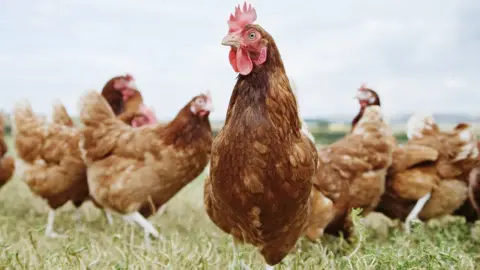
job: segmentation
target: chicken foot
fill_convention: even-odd
[[[150,247],[150,240],[149,236],[151,235],[155,238],[159,238],[159,233],[151,223],[147,220],[138,212],[133,212],[133,213],[125,215],[124,218],[127,222],[131,223],[135,223],[144,229],[144,239],[146,248],[149,249]]]
[[[108,225],[112,225],[113,224],[113,220],[112,215],[110,211],[105,209],[102,209],[107,220]]]
[[[48,217],[47,223],[45,231],[45,235],[46,237],[55,238],[65,238],[66,236],[67,235],[62,235],[55,232],[54,232],[53,228],[55,217],[55,212],[52,208],[49,212]]]
[[[431,196],[431,192],[429,192],[418,200],[414,207],[407,217],[405,221],[405,229],[406,233],[410,233],[411,231],[411,222],[418,219],[418,216]]]

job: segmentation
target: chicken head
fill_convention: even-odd
[[[206,91],[206,93],[203,93],[193,98],[190,105],[190,109],[193,114],[197,115],[202,118],[207,117],[214,109],[211,96],[210,91]]]
[[[229,46],[231,47],[229,58],[230,63],[235,72],[238,72],[243,75],[248,75],[253,69],[254,65],[261,65],[267,60],[267,47],[268,41],[263,37],[259,26],[251,25],[257,18],[255,9],[251,5],[247,5],[246,1],[241,9],[239,4],[239,6],[235,8],[235,14],[231,14],[228,21],[229,31],[222,41],[222,45]]]

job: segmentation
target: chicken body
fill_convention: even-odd
[[[453,213],[457,209],[466,201],[468,189],[468,174],[477,161],[478,152],[475,147],[476,139],[469,125],[460,124],[451,132],[441,132],[431,116],[414,115],[409,121],[408,126],[409,141],[406,145],[397,147],[394,152],[393,164],[389,171],[388,175],[386,192],[377,210],[392,218],[397,218],[401,220],[406,220],[407,231],[409,231],[410,221],[418,217],[423,220],[429,219]]]
[[[365,108],[362,117],[353,130],[351,134],[327,147],[319,149],[319,163],[316,174],[313,180],[314,186],[311,196],[312,211],[306,236],[313,241],[325,232],[335,234],[342,232],[348,236],[350,232],[351,222],[349,215],[352,208],[362,208],[365,215],[375,209],[383,194],[387,170],[392,161],[392,153],[394,145],[390,139],[393,133],[383,120],[380,106],[370,106]]]
[[[304,231],[309,211],[309,197],[312,185],[311,181],[317,161],[317,155],[315,147],[308,137],[301,133],[301,123],[294,94],[290,87],[280,55],[274,41],[269,34],[257,25],[246,25],[246,32],[254,28],[268,44],[266,60],[261,66],[255,66],[249,75],[239,75],[229,105],[225,125],[215,139],[212,148],[212,158],[209,177],[205,181],[204,199],[207,212],[212,221],[225,232],[232,235],[238,242],[244,242],[257,246],[269,266],[277,264],[288,254]]]
[[[15,161],[13,157],[11,156],[7,156],[6,153],[8,152],[8,148],[4,138],[5,137],[4,132],[4,122],[5,116],[2,114],[0,114],[0,187],[1,187],[11,179],[14,173],[15,169]]]
[[[28,103],[17,104],[14,110],[15,126],[15,145],[19,158],[25,162],[26,168],[23,177],[24,180],[34,194],[43,198],[47,201],[52,210],[49,215],[49,221],[46,232],[46,236],[58,236],[53,230],[54,210],[63,205],[68,201],[72,201],[77,206],[81,205],[88,197],[88,188],[86,178],[86,167],[82,159],[80,150],[78,146],[80,139],[80,134],[78,130],[72,127],[53,123],[49,124],[45,123],[43,119],[35,115]]]
[[[158,233],[138,212],[148,217],[203,171],[209,160],[212,136],[207,110],[203,109],[194,111],[194,107],[205,100],[205,96],[197,96],[182,109],[174,120],[167,125],[152,125],[139,128],[133,128],[116,119],[115,115],[103,97],[95,92],[91,92],[83,97],[81,108],[81,119],[85,126],[82,131],[83,139],[81,144],[84,151],[84,158],[88,166],[88,182],[91,196],[101,205],[106,208],[122,214],[132,219],[144,228],[146,235],[151,234],[157,237]]]

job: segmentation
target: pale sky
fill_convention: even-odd
[[[186,0],[110,0],[46,1],[0,0],[0,69],[3,90],[0,99],[0,108],[10,112],[14,103],[24,98],[28,99],[36,111],[49,114],[53,100],[61,100],[72,114],[77,114],[76,102],[87,89],[101,89],[106,81],[114,76],[129,72],[134,75],[147,103],[154,108],[159,118],[172,118],[190,98],[204,90],[210,89],[216,111],[211,115],[215,120],[224,118],[236,76],[228,61],[229,48],[222,46],[221,41],[228,31],[227,18],[240,1]],[[281,53],[289,76],[293,77],[298,86],[300,106],[304,117],[356,114],[359,105],[352,99],[356,90],[363,81],[380,93],[385,114],[411,113],[418,110],[434,112],[480,114],[480,0],[420,0],[281,1],[249,1],[257,10],[257,22],[273,36]]]

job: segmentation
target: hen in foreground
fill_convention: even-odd
[[[232,235],[236,241],[249,243],[259,248],[269,268],[279,263],[295,245],[305,229],[309,210],[309,197],[312,186],[311,181],[317,161],[317,153],[313,143],[301,133],[301,125],[295,97],[291,89],[280,54],[272,37],[261,26],[252,24],[256,19],[255,9],[245,3],[242,10],[239,6],[228,21],[229,32],[221,44],[231,47],[229,57],[230,63],[235,71],[240,73],[233,91],[227,113],[225,125],[216,137],[212,147],[212,158],[209,176],[206,180],[204,190],[204,201],[208,215],[215,224],[225,232]]]
[[[54,232],[53,227],[55,216],[55,210],[69,201],[73,202],[76,207],[80,206],[88,197],[88,190],[86,178],[86,168],[81,156],[79,147],[80,135],[79,130],[73,127],[54,123],[45,123],[43,119],[35,115],[29,103],[18,103],[14,110],[15,144],[19,158],[25,162],[26,169],[22,177],[33,193],[45,199],[48,203],[51,209],[48,216],[47,226],[45,232],[46,236],[53,237],[61,236]]]
[[[405,221],[406,231],[410,232],[410,222],[418,218],[425,220],[453,213],[457,209],[467,200],[468,186],[468,175],[477,161],[478,151],[476,147],[476,138],[468,124],[460,124],[451,131],[441,131],[431,115],[424,115],[416,114],[409,119],[407,129],[408,143],[395,149],[392,166],[389,170],[385,194],[382,199],[377,210],[392,218],[398,218]]]
[[[0,112],[0,187],[2,187],[5,183],[11,179],[14,173],[15,169],[15,161],[13,157],[11,156],[6,156],[7,151],[8,153],[8,148],[6,142],[5,143],[4,124],[5,117],[2,112],[1,114]]]
[[[212,108],[212,102],[210,97],[204,94],[194,97],[178,114],[168,125],[157,124],[134,128],[115,118],[115,114],[106,101],[99,93],[91,91],[82,98],[80,117],[85,126],[82,131],[83,137],[81,146],[84,151],[84,159],[88,167],[88,183],[91,196],[101,205],[105,208],[122,214],[126,219],[136,223],[144,229],[145,243],[149,247],[149,235],[156,237],[160,234],[145,217],[155,212],[181,189],[200,174],[204,169],[209,160],[212,138],[211,128],[208,116]]]

